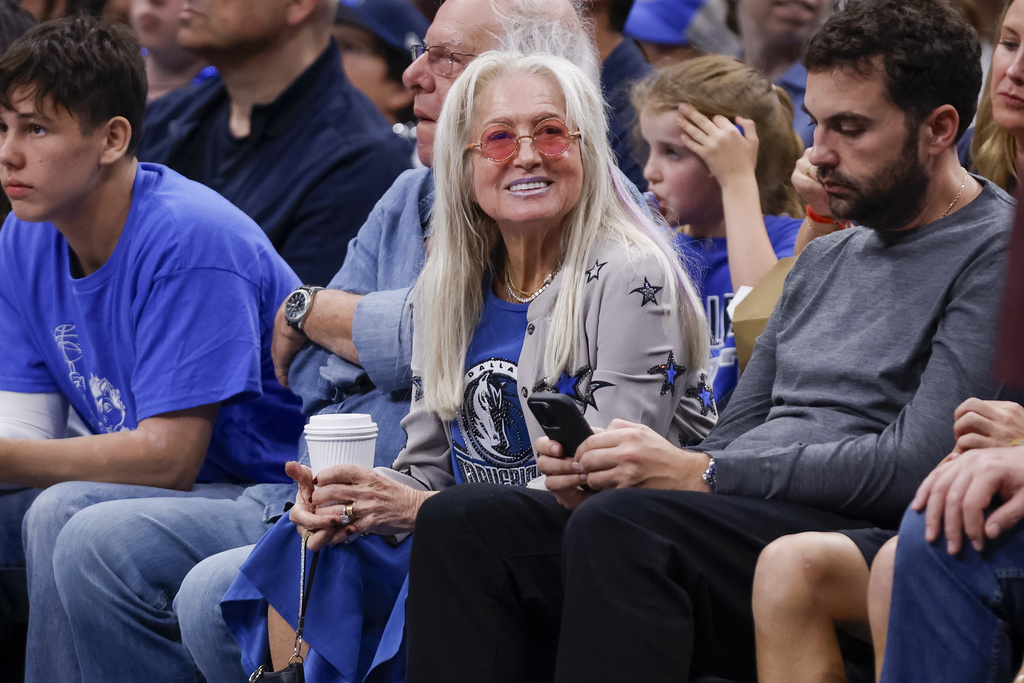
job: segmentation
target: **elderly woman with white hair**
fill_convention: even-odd
[[[544,435],[539,424],[525,407],[528,396],[552,391],[570,396],[594,428],[606,427],[615,417],[637,421],[678,443],[697,443],[710,429],[717,415],[707,378],[708,332],[697,296],[666,234],[614,167],[600,89],[580,68],[559,57],[487,52],[473,61],[451,88],[437,125],[434,158],[436,191],[428,260],[415,288],[413,367],[415,391],[410,413],[403,423],[409,440],[391,469],[339,465],[331,470],[332,483],[316,487],[307,468],[289,468],[301,485],[290,519],[267,534],[242,570],[243,594],[270,602],[270,641],[283,644],[273,663],[279,667],[291,652],[296,622],[299,530],[317,530],[307,539],[309,548],[322,548],[305,618],[306,674],[310,680],[361,680],[371,665],[389,661],[386,677],[402,678],[401,641],[409,541],[421,503],[438,491],[468,481],[525,486],[539,474],[532,442]],[[234,625],[250,664],[264,663],[266,631]],[[557,486],[559,498],[595,496],[582,474],[577,482]]]

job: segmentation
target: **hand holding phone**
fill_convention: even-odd
[[[585,439],[594,433],[573,400],[564,394],[548,393],[538,393],[527,399],[527,404],[547,436],[562,445],[564,458],[573,458],[578,447]]]

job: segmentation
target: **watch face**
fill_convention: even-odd
[[[285,307],[286,319],[290,321],[298,321],[302,316],[307,306],[309,297],[308,293],[302,290],[297,290],[290,295],[286,302]]]

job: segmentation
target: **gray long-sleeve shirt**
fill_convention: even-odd
[[[908,231],[885,233],[861,227],[816,240],[801,254],[722,419],[699,449],[716,459],[717,492],[789,500],[894,528],[922,478],[953,448],[952,418],[955,407],[967,397],[993,398],[996,392],[989,373],[1013,201],[994,185],[981,179],[983,190],[974,201],[948,217]]]

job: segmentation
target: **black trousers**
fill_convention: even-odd
[[[740,681],[757,680],[751,595],[754,571],[759,552],[772,540],[791,533],[866,527],[871,524],[786,502],[702,493],[632,489],[601,492],[570,514],[549,493],[515,487],[475,484],[453,487],[429,499],[420,510],[412,545],[407,621],[408,683],[559,681],[568,682],[683,681],[708,673]]]

